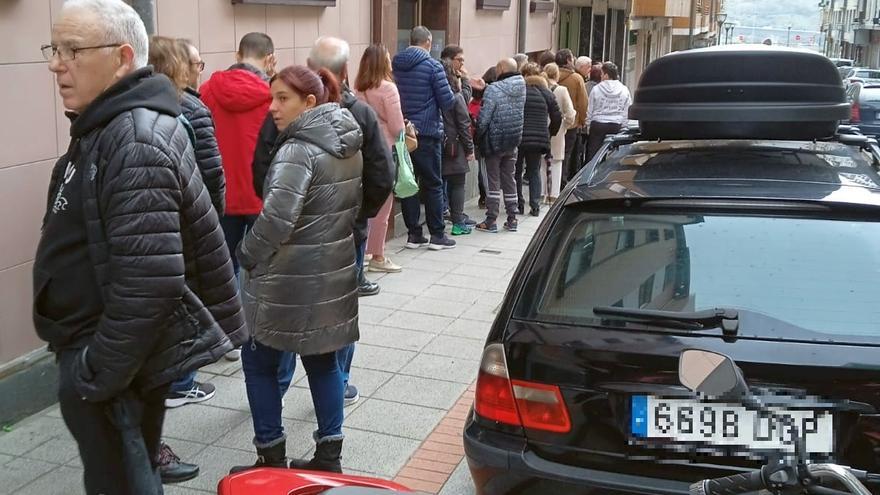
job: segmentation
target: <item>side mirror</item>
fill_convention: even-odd
[[[692,391],[712,397],[718,397],[736,393],[744,394],[748,389],[741,371],[732,359],[725,355],[708,351],[695,349],[690,349],[682,352],[679,363],[679,379],[682,384]]]

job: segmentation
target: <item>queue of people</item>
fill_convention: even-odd
[[[212,399],[216,387],[196,381],[196,369],[221,359],[241,360],[254,431],[255,463],[230,468],[235,472],[262,466],[341,471],[344,407],[360,398],[350,366],[359,334],[358,299],[380,292],[365,272],[397,273],[404,269],[386,256],[385,241],[394,204],[399,201],[408,232],[406,249],[448,250],[457,245],[450,236],[499,231],[496,222],[503,201],[506,230],[517,231],[517,215],[524,213],[522,169],[528,179],[530,215],[559,196],[579,130],[589,124],[591,154],[606,134],[619,130],[630,97],[612,64],[602,64],[602,81],[588,90],[571,53],[563,49],[539,66],[523,54],[503,59],[481,78],[472,78],[465,67],[464,49],[447,45],[439,61],[431,57],[432,33],[421,25],[411,30],[410,47],[392,57],[382,44],[366,48],[352,87],[348,84],[349,44],[340,38],[322,37],[315,41],[306,64],[278,68],[272,39],[264,33],[247,33],[240,40],[234,64],[200,82],[205,65],[191,41],[148,35],[139,15],[123,0],[66,0],[53,26],[51,43],[42,48],[72,119],[70,147],[53,168],[48,204],[34,266],[34,323],[38,334],[56,354],[62,371],[59,395],[62,416],[80,448],[87,493],[161,493],[161,484],[188,480],[199,474],[198,466],[184,462],[160,438],[166,410]],[[289,460],[281,411],[298,356],[305,367],[317,420],[314,456],[308,461]],[[415,127],[418,143],[410,153],[419,193],[396,199],[393,191],[401,157],[391,151]],[[487,209],[485,220],[477,224],[464,213],[466,176],[477,160]]]

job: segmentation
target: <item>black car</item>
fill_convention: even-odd
[[[851,113],[849,121],[852,125],[856,126],[861,133],[877,138],[880,134],[880,84],[864,84],[856,82],[850,85],[847,89],[847,96],[851,106]]]
[[[809,456],[880,473],[880,153],[876,141],[838,124],[850,111],[834,64],[820,55],[792,50],[710,48],[669,55],[654,61],[644,73],[630,114],[641,126],[609,138],[544,219],[515,273],[486,343],[478,378],[475,403],[464,430],[465,453],[479,494],[568,494],[597,493],[687,494],[691,482],[756,469],[769,458],[791,455],[797,443],[791,431],[801,431]],[[733,403],[695,396],[679,384],[677,369],[682,350],[696,348],[727,354],[741,366],[759,400],[775,409],[770,417]]]

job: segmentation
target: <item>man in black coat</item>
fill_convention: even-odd
[[[147,65],[147,33],[138,14],[121,0],[65,2],[53,27],[51,44],[43,48],[64,105],[73,117],[70,146],[53,168],[42,232],[34,263],[34,324],[38,334],[56,354],[60,370],[59,399],[62,417],[78,445],[83,464],[85,491],[89,494],[161,494],[156,462],[169,383],[189,372],[214,361],[248,337],[229,256],[217,215],[197,168],[190,139],[181,121],[177,92],[165,76],[156,76]]]

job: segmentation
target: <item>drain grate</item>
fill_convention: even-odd
[[[501,251],[499,250],[486,249],[482,249],[478,251],[480,252],[479,253],[491,254],[496,255],[501,254]]]

